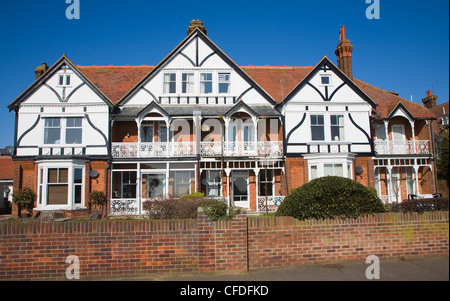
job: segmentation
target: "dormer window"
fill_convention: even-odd
[[[59,75],[59,86],[70,86],[71,80],[70,75]]]

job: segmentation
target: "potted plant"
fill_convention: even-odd
[[[12,198],[13,196],[13,201],[18,207],[18,212],[20,217],[30,217],[33,209],[35,198],[36,200],[36,195],[34,191],[27,187],[26,187],[22,189],[21,189],[16,192],[13,193]],[[22,214],[21,212],[23,208],[24,209],[28,211],[27,212]]]
[[[103,207],[106,201],[106,197],[104,193],[100,191],[92,191],[89,195],[89,216],[93,218],[97,219],[101,218],[103,210]],[[91,214],[91,209],[93,206],[96,210]],[[102,210],[98,210],[100,205],[101,209]]]

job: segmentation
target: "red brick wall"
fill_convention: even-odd
[[[342,220],[338,219],[317,221],[313,220],[301,221],[288,217],[271,217],[249,218],[248,232],[249,240],[249,268],[277,267],[297,265],[314,262],[326,262],[348,260],[363,260],[370,255],[375,255],[386,258],[404,256],[449,255],[449,235],[448,212],[435,212],[437,213],[413,214],[394,213],[380,214],[363,218]]]
[[[66,269],[71,265],[65,262],[68,255],[79,256],[80,270],[80,279],[87,279],[98,276],[135,274],[142,273],[236,271],[266,267],[278,267],[298,265],[314,262],[329,262],[343,260],[363,260],[370,255],[385,257],[443,255],[449,255],[449,217],[447,212],[417,214],[387,213],[364,218],[342,220],[300,221],[287,217],[255,217],[247,218],[246,214],[237,215],[232,221],[211,221],[201,211],[197,220],[146,221],[139,220],[50,223],[28,223],[18,222],[0,223],[0,280],[65,279]]]

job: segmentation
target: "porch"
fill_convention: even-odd
[[[109,215],[144,215],[143,202],[171,197],[176,198],[183,195],[198,191],[204,192],[206,198],[215,199],[225,202],[230,206],[246,208],[255,212],[275,212],[284,199],[281,188],[284,174],[281,161],[265,162],[252,160],[232,161],[223,162],[215,160],[207,162],[179,161],[170,162],[114,163],[112,168],[111,185],[111,198],[109,202]]]

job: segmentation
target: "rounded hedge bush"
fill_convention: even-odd
[[[298,188],[292,190],[282,203],[276,213],[276,215],[283,216],[291,216],[301,220],[313,218],[315,219],[357,217],[377,213],[386,212],[382,201],[378,198],[375,188],[367,187],[357,182],[347,178],[332,176],[328,176],[313,180]]]

